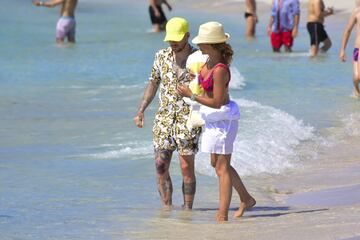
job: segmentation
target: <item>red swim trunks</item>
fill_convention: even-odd
[[[292,47],[293,43],[293,39],[291,30],[286,32],[280,32],[278,33],[272,32],[271,37],[271,43],[272,47],[276,49],[280,49],[281,46],[284,45],[288,47]]]

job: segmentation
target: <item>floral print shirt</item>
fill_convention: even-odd
[[[196,128],[191,131],[187,130],[186,123],[190,113],[190,106],[184,102],[181,95],[176,91],[177,84],[181,84],[188,85],[190,81],[190,74],[185,67],[183,68],[178,67],[175,60],[175,55],[171,48],[169,47],[159,51],[156,53],[154,62],[149,80],[154,82],[159,85],[159,107],[155,116],[153,132],[154,134],[154,140],[162,136],[160,135],[170,134],[174,137],[189,140],[197,138],[201,131],[201,128]],[[192,52],[196,52],[196,49],[192,48]]]

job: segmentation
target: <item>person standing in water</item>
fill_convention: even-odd
[[[268,27],[267,31],[270,38],[271,44],[274,52],[279,52],[282,45],[284,44],[285,52],[291,52],[294,40],[298,33],[298,27],[300,19],[300,5],[299,0],[272,0],[272,9]]]
[[[256,27],[257,21],[258,23],[258,18],[256,12],[256,1],[254,0],[246,0],[245,3],[246,10],[244,16],[246,20],[246,37],[250,39],[255,37]]]
[[[149,0],[149,11],[151,22],[153,26],[153,31],[156,32],[164,31],[165,30],[165,26],[167,22],[167,19],[162,8],[162,4],[165,4],[170,12],[172,9],[171,5],[166,1],[168,0]]]
[[[353,77],[354,93],[353,93],[355,98],[360,98],[359,86],[360,80],[360,68],[359,59],[360,37],[360,0],[356,0],[356,7],[353,11],[348,22],[347,26],[346,26],[343,34],[341,47],[339,57],[341,61],[345,62],[346,60],[346,55],[345,51],[348,41],[349,38],[353,28],[356,24],[356,35],[354,47],[352,60],[353,64]]]
[[[313,57],[317,56],[319,48],[320,43],[323,42],[323,46],[319,49],[323,52],[327,52],[331,47],[332,43],[325,30],[324,25],[325,17],[332,15],[334,12],[332,6],[326,9],[323,0],[308,0],[308,16],[307,29],[309,33],[310,39],[310,46],[311,44],[310,52],[310,56]]]
[[[56,42],[59,43],[63,43],[66,38],[67,38],[68,42],[75,43],[76,22],[75,19],[75,11],[77,4],[78,0],[53,0],[45,2],[37,0],[36,0],[32,2],[36,6],[38,6],[52,8],[56,6],[61,5],[60,16],[60,18],[57,23],[56,30]]]
[[[192,209],[196,188],[196,182],[194,164],[195,155],[198,150],[198,142],[201,131],[201,127],[192,128],[191,130],[186,127],[186,123],[190,115],[190,107],[176,91],[177,84],[189,84],[190,78],[186,69],[186,62],[190,54],[196,51],[188,42],[190,36],[188,23],[184,18],[174,17],[167,22],[166,29],[166,35],[164,41],[168,43],[170,47],[160,50],[156,53],[150,77],[137,113],[134,119],[135,125],[141,129],[144,125],[144,112],[155,96],[158,89],[160,90],[159,97],[159,107],[155,117],[153,129],[153,138],[157,184],[158,189],[164,209],[171,209],[172,205],[172,199],[173,187],[169,169],[173,153],[176,149],[178,153],[181,171],[183,178],[182,188],[183,196],[183,209]]]
[[[225,33],[222,24],[215,22],[208,22],[200,26],[198,35],[191,41],[198,45],[202,53],[208,55],[208,59],[201,69],[199,76],[199,82],[205,91],[204,95],[199,95],[192,93],[189,87],[181,84],[178,85],[177,90],[184,97],[188,97],[192,100],[202,104],[200,111],[205,121],[205,128],[201,138],[201,151],[210,154],[211,165],[214,167],[219,180],[219,195],[220,199],[219,206],[219,210],[216,216],[216,221],[227,221],[233,186],[238,191],[241,201],[239,209],[234,215],[236,217],[241,217],[246,209],[253,207],[256,203],[255,199],[248,193],[237,172],[230,164],[233,148],[233,144],[237,134],[240,115],[238,106],[235,102],[230,100],[229,93],[230,71],[229,66],[233,55],[233,51],[230,45],[226,41],[230,38],[229,34]]]

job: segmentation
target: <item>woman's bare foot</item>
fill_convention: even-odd
[[[247,209],[251,208],[256,205],[256,200],[252,197],[250,196],[249,200],[246,202],[241,202],[240,205],[239,209],[234,213],[234,217],[237,218],[242,216]]]
[[[228,216],[221,215],[220,213],[217,213],[215,217],[216,219],[216,221],[221,222],[228,221]]]

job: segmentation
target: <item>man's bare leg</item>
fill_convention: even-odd
[[[256,19],[254,16],[250,16],[246,18],[246,37],[250,39],[254,38],[255,36]]]
[[[153,24],[153,32],[161,32],[162,31],[161,26],[160,24]]]
[[[273,52],[278,53],[280,53],[280,48],[274,48],[273,46]]]
[[[64,38],[56,38],[56,43],[59,44],[63,44],[64,42]]]
[[[321,52],[325,53],[326,52],[331,48],[332,44],[331,40],[328,38],[324,40],[323,45],[321,48]]]
[[[292,50],[290,46],[284,46],[285,52],[289,53],[293,51]]]
[[[166,22],[160,25],[160,29],[161,31],[165,31],[166,29],[166,23],[168,22]]]
[[[172,196],[173,188],[171,179],[169,173],[169,169],[172,155],[172,151],[168,150],[156,150],[155,155],[156,174],[157,180],[158,189],[161,199],[162,202],[165,208],[166,209],[170,209],[172,205]]]
[[[354,92],[353,94],[355,98],[359,98],[360,96],[359,86],[360,80],[360,74],[359,76],[360,70],[360,62],[358,61],[353,61],[353,78]]]
[[[359,86],[360,80],[358,79],[355,80],[355,78],[353,82],[354,87],[354,91],[353,94],[354,98],[360,98]]]
[[[195,156],[193,155],[180,155],[179,157],[180,163],[180,167],[182,172],[183,178],[183,182],[182,187],[184,203],[183,205],[183,209],[188,210],[192,209],[194,199],[196,190],[196,181],[194,165],[194,160]]]
[[[75,37],[69,37],[68,40],[69,43],[75,43],[76,41],[75,42]]]
[[[310,52],[310,56],[313,57],[317,56],[318,50],[318,46],[316,45],[311,45]]]

